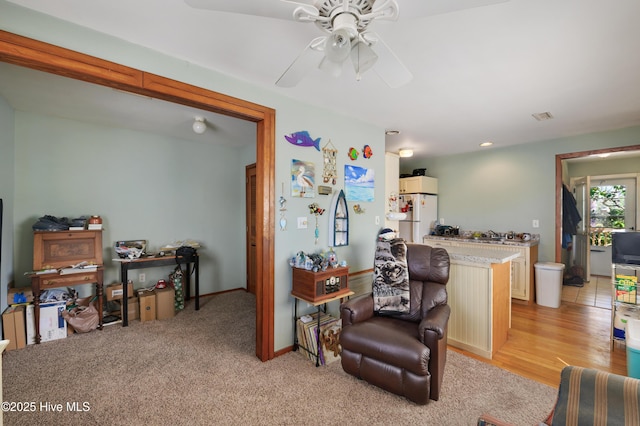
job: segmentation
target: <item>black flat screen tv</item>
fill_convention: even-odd
[[[612,235],[612,262],[619,264],[629,264],[640,265],[640,232],[614,232]]]

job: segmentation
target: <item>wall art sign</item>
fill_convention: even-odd
[[[295,159],[293,159],[291,169],[291,197],[310,198],[315,197],[315,168],[313,162],[307,162]]]
[[[369,202],[374,201],[375,182],[373,169],[350,165],[345,165],[344,175],[346,200],[348,201]]]

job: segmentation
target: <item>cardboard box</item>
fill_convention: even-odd
[[[159,320],[171,318],[175,317],[175,291],[172,287],[167,287],[163,289],[158,289],[154,290],[156,297],[156,318]]]
[[[140,318],[140,304],[139,300],[137,296],[133,297],[129,297],[127,305],[128,321],[136,320]],[[122,314],[122,310],[125,306],[123,303],[121,306],[121,316]]]
[[[26,345],[26,328],[25,323],[26,319],[25,312],[25,305],[18,305],[16,306],[11,306],[6,309],[2,315],[4,339],[9,340],[9,344],[6,348],[6,351],[24,348]]]
[[[123,288],[122,283],[116,283],[105,286],[105,293],[107,301],[118,300],[122,299],[123,293]],[[128,283],[127,292],[128,297],[134,296],[133,287],[132,283]]]
[[[40,320],[39,327],[40,329],[41,343],[61,339],[67,337],[67,322],[62,316],[62,312],[66,307],[66,301],[56,302],[40,303]],[[27,305],[26,317],[27,339],[27,344],[35,344],[35,310],[34,305]]]
[[[9,288],[7,296],[7,304],[11,305],[23,303],[33,303],[33,295],[31,287],[22,287],[20,288]]]
[[[139,293],[140,318],[141,322],[156,320],[156,302],[155,291],[147,291]]]
[[[636,304],[637,302],[637,277],[618,274],[616,277],[616,300],[622,302]]]

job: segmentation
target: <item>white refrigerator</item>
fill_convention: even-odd
[[[427,194],[405,194],[399,196],[399,206],[401,210],[406,206],[406,210],[407,217],[399,222],[399,236],[407,242],[423,243],[423,237],[430,234],[435,227],[437,219],[437,195]]]

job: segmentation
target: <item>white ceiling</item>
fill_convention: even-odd
[[[387,150],[394,151],[402,147],[413,148],[417,156],[431,156],[476,151],[480,142],[491,141],[498,147],[640,125],[640,0],[515,0],[412,19],[413,11],[420,9],[429,0],[400,0],[400,19],[396,22],[378,21],[371,25],[415,76],[413,80],[402,88],[390,89],[372,72],[365,73],[359,83],[349,71],[336,79],[315,70],[295,88],[277,88],[274,83],[312,38],[324,35],[315,25],[264,17],[194,9],[181,0],[10,0],[17,4],[76,23],[238,78],[274,91],[391,129],[401,129],[401,135],[387,137]],[[243,3],[248,7],[280,5],[279,0],[210,0],[221,7]],[[554,115],[554,120],[536,121],[531,114],[547,111]],[[195,112],[176,105],[185,112],[182,119],[189,121]],[[446,0],[449,8],[471,0]],[[15,94],[8,96],[9,102],[28,102]],[[10,83],[0,85],[0,94],[5,95]],[[152,126],[160,132],[161,122]],[[7,71],[1,67],[2,81]],[[445,0],[432,0],[437,5]],[[31,103],[42,105],[40,100]]]

